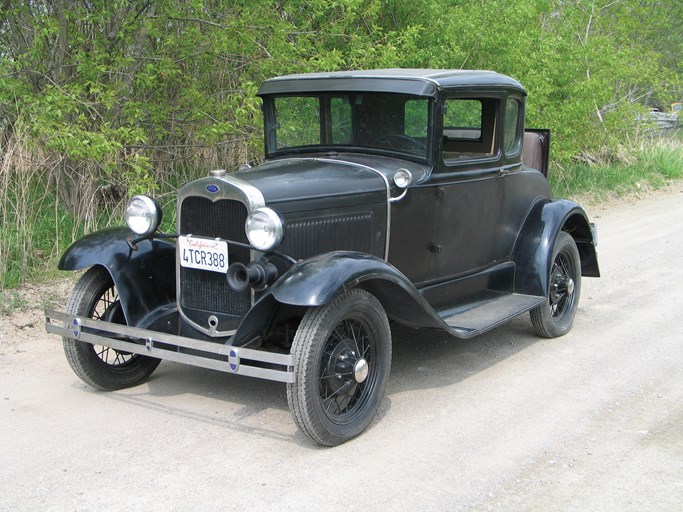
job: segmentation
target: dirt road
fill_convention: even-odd
[[[367,511],[371,510],[452,511],[669,511],[680,510],[683,493],[683,184],[676,188],[641,199],[591,208],[589,214],[599,223],[601,279],[584,279],[580,308],[573,331],[562,339],[542,340],[534,336],[527,316],[474,340],[462,342],[438,333],[394,329],[394,359],[389,389],[378,418],[364,435],[338,448],[324,449],[314,445],[298,432],[288,413],[284,386],[165,362],[146,385],[114,393],[97,393],[80,382],[67,366],[58,339],[44,334],[39,308],[0,319],[0,510],[266,510]],[[64,285],[29,291],[37,301],[64,300]]]

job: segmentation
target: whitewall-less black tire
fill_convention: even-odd
[[[112,348],[88,343],[71,338],[63,337],[63,344],[65,355],[72,369],[82,381],[97,389],[109,391],[134,386],[146,380],[154,371],[159,364],[160,360],[141,355],[118,351]],[[77,282],[67,302],[66,312],[70,314],[122,324],[126,324],[116,288],[109,273],[104,267],[96,266],[88,270]]]
[[[543,337],[552,338],[564,335],[571,329],[579,301],[581,286],[581,265],[579,253],[573,238],[567,232],[560,232],[554,244],[551,269],[548,277],[549,283],[549,294],[548,301],[530,311],[531,320],[537,334]]]
[[[391,333],[384,309],[376,298],[364,290],[355,289],[344,293],[328,305],[310,309],[305,315],[298,329],[291,349],[294,356],[296,382],[287,385],[287,393],[290,410],[299,428],[309,437],[317,443],[328,446],[336,446],[358,435],[366,429],[376,414],[384,396],[391,365]]]

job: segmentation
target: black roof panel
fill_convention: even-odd
[[[433,96],[439,90],[485,87],[497,87],[514,89],[524,93],[524,89],[519,82],[507,76],[491,71],[469,70],[397,69],[387,69],[296,74],[277,77],[264,82],[258,94],[287,94],[313,92],[351,92],[355,91],[382,92],[395,92],[425,96]]]

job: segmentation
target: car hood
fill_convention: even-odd
[[[364,196],[368,194],[375,196],[380,193],[386,198],[388,183],[386,177],[380,171],[358,163],[322,158],[290,158],[270,161],[251,169],[235,172],[233,176],[258,188],[269,205],[344,196]]]

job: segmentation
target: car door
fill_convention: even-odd
[[[427,277],[427,282],[441,282],[475,273],[508,261],[516,240],[528,213],[535,202],[551,196],[546,178],[540,172],[523,166],[521,161],[524,127],[524,103],[521,94],[501,92],[482,96],[453,96],[446,99],[443,106],[441,165],[434,174],[430,185],[435,189],[436,204],[433,240],[433,252]]]
[[[503,190],[498,170],[500,157],[496,137],[496,126],[499,99],[465,96],[446,97],[442,107],[441,165],[433,175],[429,185],[432,189],[435,208],[435,220],[431,244],[432,253],[427,278],[429,282],[464,274],[489,265],[499,257],[501,251],[491,228],[500,221]]]

